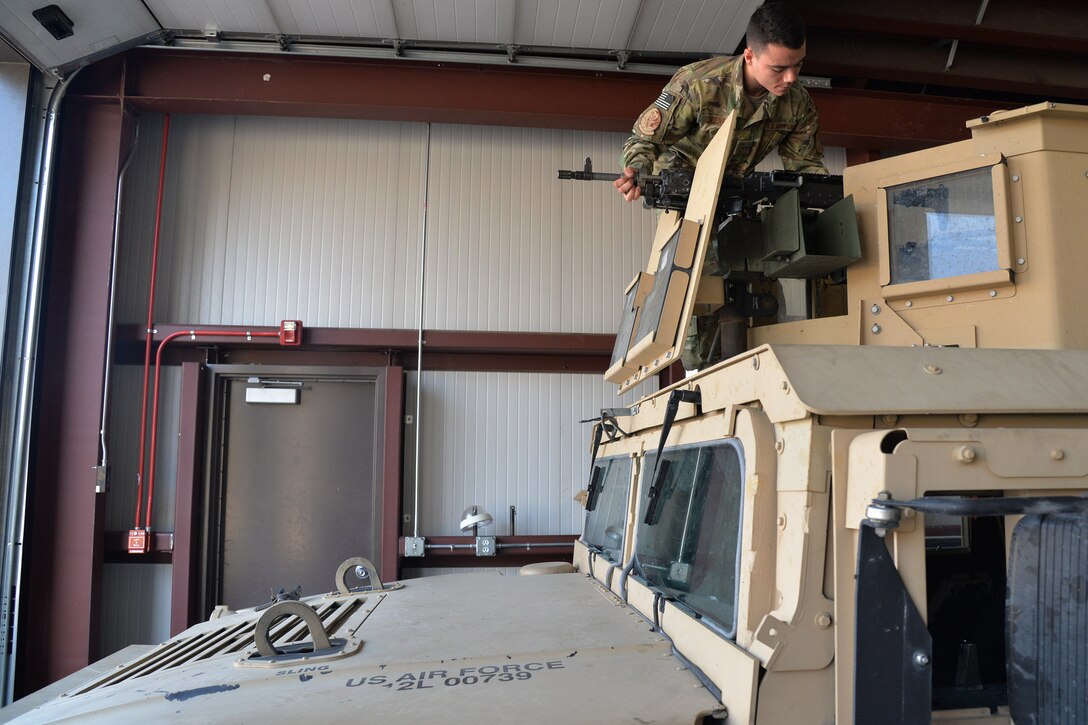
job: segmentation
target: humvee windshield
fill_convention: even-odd
[[[633,572],[651,584],[717,626],[729,637],[735,636],[736,583],[738,574],[743,472],[743,451],[735,439],[666,449],[662,461],[670,464],[662,482],[653,523],[647,524],[645,520],[650,501],[649,492],[657,455],[647,454],[643,468],[645,472]]]
[[[992,173],[990,166],[978,169],[894,186],[887,189],[889,218],[891,284],[895,284],[958,276],[999,269],[994,205]]]
[[[600,470],[598,482],[599,490],[595,495],[595,507],[587,513],[582,540],[606,559],[615,564],[619,564],[623,545],[629,491],[631,482],[632,460],[630,456],[622,455],[597,461],[594,467]]]

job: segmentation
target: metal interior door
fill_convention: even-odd
[[[353,367],[353,375],[305,374],[296,369],[276,369],[261,365],[258,384],[250,366],[243,375],[222,373],[244,366],[225,366],[216,372],[216,406],[220,411],[213,439],[212,488],[209,492],[210,600],[207,604],[225,603],[235,610],[268,601],[271,593],[301,586],[303,595],[332,591],[335,568],[348,557],[361,556],[380,562],[382,494],[381,485],[382,377],[371,370],[368,375]],[[290,400],[297,390],[297,402],[254,402],[260,396],[246,391],[259,386],[280,391]]]

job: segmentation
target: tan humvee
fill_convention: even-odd
[[[970,141],[848,168],[843,183],[848,205],[814,213],[789,196],[721,223],[719,192],[729,134],[719,134],[701,160],[685,212],[662,214],[648,267],[626,292],[624,326],[608,377],[626,388],[678,359],[690,314],[720,308],[741,286],[788,278],[805,319],[753,327],[729,359],[642,400],[631,410],[603,412],[588,490],[586,528],[571,565],[530,569],[550,576],[451,575],[417,580],[350,591],[343,566],[332,594],[220,615],[27,714],[28,721],[233,721],[356,718],[385,722],[701,722],[704,718],[736,723],[913,722],[1088,722],[1088,350],[1088,109],[1048,103],[975,120]],[[714,243],[727,278],[700,275],[706,249]]]

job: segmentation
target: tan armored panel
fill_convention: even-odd
[[[1088,347],[1088,326],[1082,324],[1088,289],[1083,283],[1083,270],[1088,268],[1088,245],[1083,244],[1083,231],[1088,225],[1088,108],[1065,104],[1043,103],[1013,111],[1000,112],[969,122],[972,140],[846,168],[843,193],[854,195],[862,244],[862,260],[847,270],[849,315],[753,329],[751,343],[788,342],[908,346],[921,345],[997,348],[1080,349]]]
[[[716,231],[714,224],[717,200],[732,143],[732,133],[735,121],[735,111],[724,122],[701,156],[695,172],[688,204],[681,219],[671,213],[661,215],[646,273],[653,276],[653,283],[644,300],[622,365],[617,366],[616,355],[605,379],[620,383],[620,391],[624,392],[680,358],[688,321],[694,308],[706,251]],[[620,377],[626,370],[634,371],[627,378]]]

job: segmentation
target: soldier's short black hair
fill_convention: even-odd
[[[767,0],[752,15],[747,28],[746,38],[747,46],[755,52],[760,52],[769,44],[781,45],[791,49],[799,49],[805,42],[806,30],[804,20],[796,8],[781,0]]]

